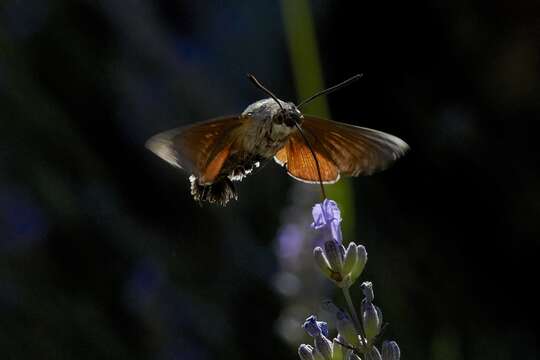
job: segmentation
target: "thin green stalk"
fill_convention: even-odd
[[[349,310],[353,319],[353,321],[357,330],[360,334],[361,342],[362,345],[367,345],[367,340],[363,326],[363,325],[358,316],[350,295],[350,292],[348,287],[344,287],[343,289],[342,287],[344,297],[345,297]]]
[[[316,38],[315,29],[311,8],[308,0],[281,0],[281,6],[284,26],[298,99],[298,102],[308,98],[316,92],[325,88],[323,79],[323,75]],[[353,238],[355,221],[354,191],[350,179],[342,178],[337,184],[325,186],[328,197],[339,203],[342,211],[344,238],[349,239]],[[306,113],[320,116],[324,118],[330,118],[329,106],[324,96],[306,105],[303,109]]]

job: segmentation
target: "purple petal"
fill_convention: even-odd
[[[317,324],[319,328],[320,329],[322,334],[326,337],[328,337],[329,334],[328,327],[327,323],[322,321],[317,321]]]
[[[308,334],[309,335],[313,337],[319,336],[322,334],[325,336],[329,335],[328,334],[328,328],[327,323],[321,321],[317,321],[316,315],[312,315],[307,318],[302,327],[305,329]]]
[[[324,211],[326,216],[325,216],[328,221],[329,222],[333,221],[337,221],[339,223],[342,221],[339,207],[338,207],[336,202],[332,200],[326,199],[323,201],[323,205]]]
[[[342,220],[339,208],[336,202],[332,200],[326,199],[321,203],[316,203],[312,210],[312,215],[314,220],[311,227],[317,230],[327,228],[331,233],[332,238],[336,241],[340,243],[342,242],[342,234],[340,224]]]
[[[322,228],[326,225],[326,219],[324,215],[323,207],[320,205],[322,204],[316,203],[312,210],[312,214],[314,221],[311,225],[311,227],[317,230],[321,229]]]

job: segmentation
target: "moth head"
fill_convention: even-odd
[[[248,78],[261,90],[271,97],[261,101],[270,101],[269,106],[271,116],[271,120],[273,124],[284,124],[289,127],[297,127],[300,125],[302,117],[303,117],[300,111],[298,106],[291,102],[284,102],[280,100],[269,90],[256,79],[252,74],[247,74]]]
[[[267,94],[276,103],[273,105],[279,107],[279,109],[271,115],[272,123],[280,124],[284,124],[290,127],[294,126],[299,127],[303,117],[299,109],[304,105],[310,102],[320,96],[329,94],[361,78],[362,74],[355,75],[341,83],[318,92],[296,105],[293,103],[286,103],[280,100],[269,90],[263,85],[251,74],[247,74],[248,78],[254,83],[254,85]]]
[[[287,103],[281,108],[276,112],[271,121],[276,124],[283,124],[289,127],[293,127],[297,125],[300,125],[302,121],[303,115],[299,109],[291,102]]]

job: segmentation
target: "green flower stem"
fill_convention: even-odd
[[[312,95],[317,91],[324,89],[323,74],[315,32],[315,25],[309,0],[281,0],[281,5],[283,21],[298,98],[298,103]],[[333,199],[340,204],[343,220],[343,234],[345,239],[352,239],[355,233],[354,229],[356,214],[355,215],[354,192],[351,180],[342,177],[338,183],[325,186],[327,197]],[[321,97],[303,107],[303,112],[325,118],[331,118],[328,103],[325,97]]]
[[[361,343],[363,345],[367,345],[367,340],[363,326],[362,322],[359,319],[354,306],[351,298],[349,288],[345,286],[342,290],[348,306],[356,328],[360,333]]]

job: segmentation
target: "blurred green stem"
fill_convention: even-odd
[[[281,0],[284,25],[298,98],[298,102],[309,97],[314,93],[324,88],[324,84],[315,32],[315,28],[308,0]],[[341,179],[336,185],[326,185],[327,196],[339,203],[342,210],[344,238],[351,240],[354,233],[354,221],[355,217],[354,194],[350,179]],[[324,96],[304,106],[305,112],[326,118],[330,118],[328,104]]]
[[[350,292],[348,287],[344,287],[343,289],[342,287],[343,294],[345,298],[354,323],[357,331],[358,332],[360,333],[361,343],[363,345],[367,345],[367,340],[363,326],[363,325],[358,316],[350,295]]]

